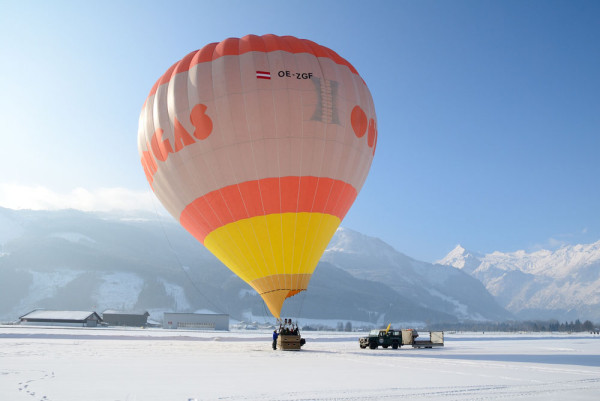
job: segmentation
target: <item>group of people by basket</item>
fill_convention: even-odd
[[[284,319],[284,323],[282,325],[280,322],[279,333],[279,334],[284,335],[297,335],[299,334],[299,330],[297,324],[293,324],[292,319]]]
[[[279,335],[299,335],[298,325],[293,323],[291,319],[286,318],[282,324],[280,320],[279,330],[273,330],[273,341],[272,346],[273,350],[277,350],[277,340]]]

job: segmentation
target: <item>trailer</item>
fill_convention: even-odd
[[[359,338],[359,346],[363,349],[367,348],[376,349],[380,346],[384,348],[390,348],[397,349],[404,345],[409,345],[415,348],[424,348],[443,347],[444,343],[444,335],[443,331],[432,331],[428,332],[428,339],[416,339],[420,336],[417,330],[411,329],[394,330],[389,327],[387,329],[375,330],[371,330],[367,336]]]
[[[403,334],[403,341],[405,336],[408,342],[402,344],[410,345],[414,348],[424,348],[443,347],[444,343],[444,335],[443,331],[428,331],[429,339],[416,339],[422,337],[414,330],[402,330]],[[404,336],[404,332],[407,332],[408,335]]]

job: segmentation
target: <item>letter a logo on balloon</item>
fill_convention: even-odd
[[[376,114],[369,89],[354,67],[334,51],[309,40],[289,36],[250,35],[209,44],[177,61],[155,84],[145,102],[139,118],[138,147],[144,172],[156,196],[177,221],[231,270],[259,293],[273,316],[279,318],[285,299],[307,289],[312,275],[326,247],[363,186],[372,162],[377,140]]]

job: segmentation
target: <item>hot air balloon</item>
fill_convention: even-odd
[[[364,183],[371,165],[377,141],[377,125],[373,101],[366,84],[352,65],[333,51],[310,40],[268,34],[263,36],[250,35],[209,44],[189,54],[169,68],[152,88],[144,104],[139,118],[138,147],[144,172],[156,196],[175,219],[230,269],[259,293],[272,314],[278,319],[285,299],[305,290],[321,256]]]

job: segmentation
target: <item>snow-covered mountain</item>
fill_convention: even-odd
[[[491,294],[495,296],[500,304],[521,318],[555,318],[560,320],[585,319],[600,320],[600,241],[591,244],[566,246],[554,251],[544,250],[528,253],[522,250],[511,253],[496,252],[484,255],[478,254],[468,251],[459,245],[438,263],[443,265],[452,266],[470,274],[480,280]]]
[[[101,312],[107,309],[148,310],[154,319],[161,319],[163,311],[183,311],[210,310],[230,314],[234,319],[247,320],[248,316],[266,316],[267,312],[262,300],[251,288],[232,273],[190,235],[172,220],[160,221],[154,216],[87,213],[72,210],[54,211],[18,211],[0,208],[0,320],[11,320],[35,308],[95,310]],[[309,290],[286,301],[282,314],[313,319],[333,319],[370,322],[374,324],[389,322],[453,322],[465,320],[503,320],[512,316],[498,305],[479,281],[456,269],[417,261],[396,251],[384,242],[346,229],[339,229],[312,277]]]
[[[404,296],[416,302],[423,307],[440,311],[456,316],[461,320],[504,320],[513,317],[497,303],[480,282],[458,270],[446,266],[436,265],[416,260],[401,253],[382,241],[345,228],[339,228],[321,259],[359,278],[384,283]]]

